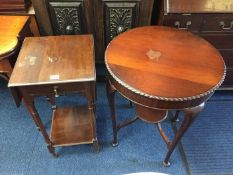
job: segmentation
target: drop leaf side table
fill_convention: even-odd
[[[92,142],[97,152],[99,149],[96,133],[95,108],[95,103],[96,95],[95,84],[96,78],[94,58],[94,44],[92,35],[77,35],[75,36],[60,36],[38,37],[31,37],[25,39],[14,69],[8,85],[11,90],[18,89],[20,96],[14,96],[16,101],[20,102],[22,97],[26,107],[35,123],[38,129],[41,133],[47,145],[48,150],[52,155],[57,156],[54,147],[59,146],[66,146],[91,143]],[[38,96],[47,96],[52,106],[53,111],[53,115],[50,134],[50,138],[42,122],[33,101]],[[57,108],[55,102],[55,97],[66,94],[68,93],[82,93],[86,96],[88,103],[86,106],[65,107]]]

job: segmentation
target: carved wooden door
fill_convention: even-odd
[[[94,12],[96,19],[95,23],[96,45],[96,58],[97,62],[103,62],[105,48],[112,39],[119,34],[129,29],[139,26],[150,25],[151,23],[151,16],[153,5],[154,0],[95,0]]]
[[[48,9],[50,13],[50,17],[53,29],[54,34],[57,35],[74,34],[78,34],[93,33],[93,9],[92,4],[93,6],[92,0],[49,0],[47,6],[48,4]]]

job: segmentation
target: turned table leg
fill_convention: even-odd
[[[180,140],[184,134],[191,125],[201,111],[203,110],[205,103],[203,103],[198,106],[192,108],[188,108],[183,110],[185,114],[184,119],[180,127],[174,137],[172,141],[168,146],[168,151],[165,158],[163,162],[164,166],[170,166],[169,159],[177,144]],[[178,113],[175,118],[177,119],[177,118]]]
[[[51,106],[52,110],[56,110],[57,108],[55,100],[55,96],[53,95],[48,95],[47,97],[47,101],[51,104],[52,108]]]
[[[24,102],[26,107],[35,123],[38,129],[42,134],[46,143],[47,143],[47,147],[50,153],[55,157],[57,157],[58,156],[55,151],[54,147],[52,146],[52,142],[51,142],[44,126],[43,125],[43,124],[35,107],[33,99],[32,101],[31,101],[24,99]]]
[[[172,122],[178,122],[179,121],[178,117],[179,117],[180,110],[177,110],[175,114],[174,118],[171,119]]]
[[[85,94],[88,100],[88,108],[90,112],[92,115],[91,119],[92,121],[92,127],[94,136],[93,141],[93,146],[97,154],[99,151],[99,147],[96,131],[96,108],[95,104],[96,96],[96,86],[95,82],[88,82],[87,84],[86,82],[85,89]]]

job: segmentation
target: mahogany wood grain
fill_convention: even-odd
[[[156,123],[161,122],[165,119],[167,118],[167,111],[165,110],[159,110],[151,108],[149,108],[136,104],[135,107],[137,113],[139,118],[141,118],[143,121],[151,123]]]
[[[13,74],[9,83],[9,86],[18,86],[36,84],[45,84],[70,82],[85,81],[94,81],[95,77],[94,60],[86,58],[94,58],[93,47],[93,37],[90,35],[79,35],[77,36],[58,36],[40,37],[26,38],[23,44],[24,49],[20,53],[14,69]],[[30,74],[28,72],[34,72]],[[40,71],[45,70],[47,71]]]
[[[47,5],[45,0],[39,0],[41,1],[35,0],[31,0],[32,3],[35,10],[35,13],[38,25],[41,35],[53,35],[52,27],[49,16],[47,9]]]
[[[209,91],[219,84],[224,75],[225,66],[222,57],[216,49],[203,39],[188,32],[166,27],[144,27],[140,28],[134,29],[124,33],[112,41],[109,45],[106,54],[106,62],[112,73],[128,86],[133,88],[142,93],[164,98],[186,98],[200,95]]]
[[[7,81],[8,81],[10,77],[13,70],[13,67],[15,63],[20,48],[23,40],[26,36],[31,36],[31,33],[29,27],[29,21],[30,23],[29,17],[23,16],[0,16],[0,76],[6,80]],[[17,106],[20,106],[19,105],[21,98],[17,90],[11,90],[12,94],[15,100]]]
[[[8,12],[10,11],[2,12],[0,9],[0,15],[16,16],[29,16],[30,18],[30,29],[34,37],[35,36],[40,36],[39,28],[38,27],[37,20],[35,14],[35,10],[32,4],[31,4],[27,12],[17,11],[12,11]]]
[[[25,16],[0,16],[0,59],[1,57],[1,56],[6,54],[14,50],[16,47],[18,43],[18,37],[21,31],[27,23],[27,22],[29,19],[29,17]]]
[[[23,12],[27,11],[28,8],[31,2],[29,1],[31,0],[0,0],[0,12],[20,12],[25,11]]]
[[[233,9],[233,0],[223,0],[225,1],[219,0],[196,0],[192,1],[182,0],[169,0],[164,2],[166,3],[165,5],[166,9],[164,10],[168,13],[203,13],[201,12],[208,13],[218,12],[221,13],[221,12],[228,13],[232,13]]]
[[[10,63],[7,59],[4,59],[0,60],[0,73],[5,73],[9,75],[10,75],[13,69],[11,64]]]
[[[92,116],[87,106],[82,106],[84,107],[65,107],[56,109],[53,114],[53,120],[51,128],[50,138],[54,146],[67,146],[86,143],[93,143],[93,139],[94,135],[91,124],[92,122],[91,116],[92,118]]]
[[[192,32],[202,37],[212,44],[222,54],[223,58],[226,63],[226,77],[224,82],[219,89],[222,90],[233,90],[233,76],[232,72],[233,66],[228,62],[232,62],[233,55],[231,52],[233,51],[232,42],[233,27],[232,23],[233,15],[233,0],[191,0],[187,1],[183,0],[162,0],[162,5],[164,6],[161,10],[159,22],[159,25],[163,25],[172,27]]]
[[[177,100],[172,101],[168,101],[161,99],[147,98],[149,97],[144,96],[139,93],[135,93],[135,92],[118,83],[109,73],[108,75],[108,79],[109,79],[111,84],[116,88],[118,92],[132,102],[141,105],[139,104],[143,104],[143,106],[148,107],[162,109],[182,109],[196,106],[210,98],[213,94],[213,93],[203,96],[202,97],[190,100],[185,100],[175,101]]]
[[[107,91],[111,114],[113,131],[113,139],[112,146],[118,146],[117,133],[119,129],[136,120],[138,118],[133,118],[128,122],[118,123],[115,110],[115,100],[114,102],[115,92],[117,91],[135,104],[136,111],[141,119],[148,122],[157,124],[159,131],[167,146],[168,150],[163,162],[164,166],[170,166],[169,159],[177,144],[191,125],[201,111],[203,110],[206,100],[212,96],[214,92],[221,84],[225,77],[225,64],[221,55],[212,45],[203,39],[189,32],[167,27],[157,26],[147,26],[133,29],[122,34],[113,39],[107,48],[105,56],[105,62],[108,70]],[[160,123],[167,117],[169,110],[183,111],[185,115],[179,128],[174,137],[170,142]],[[173,122],[179,117],[179,112],[176,112]]]
[[[93,143],[94,146],[97,152],[99,149],[96,133],[95,114],[95,105],[96,95],[95,82],[96,78],[95,71],[95,66],[93,49],[93,39],[91,35],[77,35],[75,36],[63,36],[41,37],[29,37],[24,42],[16,64],[8,85],[13,93],[18,91],[21,96],[16,96],[15,101],[19,104],[23,98],[24,103],[34,121],[36,126],[41,133],[47,145],[48,150],[53,156],[57,156],[57,155],[54,149],[55,146],[62,146],[75,145],[89,143]],[[34,101],[37,96],[47,96],[54,112],[53,122],[52,120],[51,138],[49,138],[48,134],[42,122],[35,106]],[[74,107],[56,108],[55,98],[69,93],[83,93],[87,99],[86,107],[82,108],[78,107],[79,108]]]

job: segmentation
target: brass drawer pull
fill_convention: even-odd
[[[191,27],[192,22],[191,21],[187,21],[185,27],[181,27],[180,21],[175,21],[174,24],[174,26],[178,28],[179,29],[183,30],[187,30],[189,27],[190,25]]]
[[[58,86],[54,86],[54,90],[53,88],[55,97],[59,97],[60,96],[58,92]]]
[[[227,27],[224,21],[220,21],[219,24],[219,25],[222,29],[223,30],[231,30],[233,26],[233,21],[231,21],[229,26]]]

